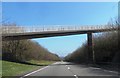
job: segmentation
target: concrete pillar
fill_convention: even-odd
[[[88,63],[93,63],[93,54],[92,41],[92,33],[88,32],[90,33],[87,33],[87,38],[88,50]]]

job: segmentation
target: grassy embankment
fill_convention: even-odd
[[[2,61],[0,61],[0,78],[1,78],[2,74]]]
[[[4,61],[2,61],[2,76],[18,76],[31,71],[34,70],[39,69],[37,68],[42,68],[42,67],[53,63],[56,61],[47,61],[41,60],[43,61],[37,61],[31,60],[31,62],[30,60],[28,64],[25,64],[19,63]],[[0,60],[0,62],[1,62],[1,61]]]

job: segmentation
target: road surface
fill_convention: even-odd
[[[30,73],[29,73],[21,77],[23,78],[27,77],[31,77],[46,78],[119,78],[118,76],[118,72],[105,70],[100,68],[90,67],[83,65],[77,65],[67,62],[57,62],[53,64],[45,67],[41,69],[39,69]]]

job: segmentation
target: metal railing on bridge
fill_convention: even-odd
[[[111,29],[109,30],[114,29],[118,28],[116,27],[118,26],[113,26],[103,25],[89,26],[66,26],[68,25],[63,26],[59,25],[54,25],[56,26],[2,26],[1,25],[0,30],[2,30],[2,34],[13,33],[18,33],[33,32],[39,32],[54,31],[75,31],[82,30],[80,31],[89,30],[98,30]]]

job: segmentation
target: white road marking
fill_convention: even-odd
[[[90,67],[88,68],[97,69],[102,69],[100,68]]]
[[[70,67],[67,68],[70,69]]]
[[[104,70],[102,71],[109,72],[110,72],[118,74],[118,72],[114,71]],[[100,68],[90,67],[88,68],[97,69],[102,69]]]
[[[119,73],[115,71],[103,70],[103,71],[107,72],[111,72],[117,74]],[[91,67],[89,68],[96,69],[102,69],[100,68]]]
[[[76,77],[74,78],[78,78],[77,75],[73,75]]]
[[[25,75],[19,78],[23,78],[32,74],[42,70],[50,66],[47,66],[45,67],[32,72]]]
[[[110,71],[108,72],[117,73],[118,75],[118,72],[114,71]]]
[[[25,75],[19,78],[23,78],[32,74],[42,70],[49,67],[49,65],[45,67],[44,67],[32,72]],[[57,62],[52,64],[50,65],[57,64]]]
[[[115,71],[103,70],[103,71],[107,72],[111,72],[117,74],[119,73]]]

